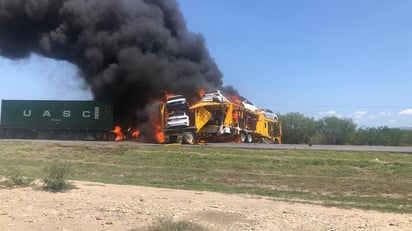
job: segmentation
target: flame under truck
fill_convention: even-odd
[[[185,143],[187,144],[201,142],[222,142],[235,141],[248,143],[257,142],[281,143],[282,130],[280,121],[276,118],[269,118],[262,112],[257,110],[253,111],[241,105],[233,103],[226,98],[216,97],[205,97],[199,102],[189,107],[184,96],[175,96],[164,105],[161,105],[161,123],[164,129],[165,143]]]

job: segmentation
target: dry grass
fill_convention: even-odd
[[[142,231],[212,231],[212,230],[195,223],[188,221],[181,221],[175,222],[169,219],[160,219],[159,221],[154,224],[148,227],[143,229]],[[133,231],[138,231],[136,230],[130,230]]]
[[[21,175],[29,177],[40,177],[43,169],[57,164],[67,166],[71,173],[70,179],[94,181],[108,183],[140,185],[184,189],[215,191],[230,193],[247,193],[272,197],[277,200],[298,201],[343,207],[351,207],[399,212],[412,212],[412,155],[374,152],[346,152],[291,150],[245,150],[226,148],[209,148],[201,146],[150,146],[131,143],[109,143],[37,142],[12,142],[0,141],[0,175],[6,176],[11,170],[17,168],[22,170]]]

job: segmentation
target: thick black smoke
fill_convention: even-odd
[[[75,64],[89,85],[96,100],[110,100],[114,102],[116,123],[127,126],[142,122],[146,119],[142,111],[151,100],[160,98],[164,91],[191,96],[196,94],[199,89],[222,88],[222,75],[206,48],[203,36],[189,32],[176,0],[0,0],[0,55],[13,59],[25,58],[31,53],[37,53],[46,57],[67,61]]]

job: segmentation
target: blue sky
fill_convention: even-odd
[[[387,126],[391,127],[412,126],[412,1],[407,0],[216,0],[178,0],[190,31],[202,33],[206,40],[209,51],[224,75],[224,84],[234,86],[240,94],[261,107],[269,108],[278,113],[298,112],[316,119],[333,115],[344,118],[352,118],[359,126]],[[86,86],[76,76],[76,69],[68,63],[47,59],[32,55],[29,59],[16,61],[0,58],[0,99],[91,99],[92,97]]]
[[[361,126],[384,126],[395,127],[412,125],[412,103],[411,99],[412,81],[412,1],[404,0],[286,0],[210,0],[206,1],[178,0],[190,30],[203,34],[206,39],[210,52],[224,74],[224,84],[235,86],[241,94],[260,107],[267,107],[282,114],[290,112],[298,112],[316,119],[332,115],[351,118]]]

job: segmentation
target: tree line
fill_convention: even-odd
[[[357,124],[352,119],[346,118],[339,118],[335,116],[327,117],[317,120],[313,118],[307,117],[299,113],[294,112],[283,115],[279,115],[279,118],[282,123],[283,137],[282,139],[284,144],[321,144],[344,145],[348,144],[355,145],[374,145],[397,146],[412,146],[412,130],[401,129],[397,128],[388,128],[388,126],[364,128],[358,128]]]

